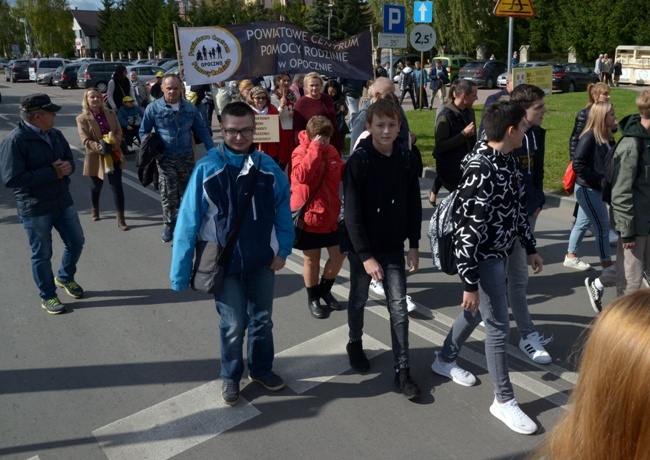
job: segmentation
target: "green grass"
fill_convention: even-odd
[[[587,92],[578,93],[561,93],[548,95],[545,99],[548,109],[542,126],[546,131],[545,178],[545,191],[555,193],[564,193],[562,187],[562,178],[569,160],[569,140],[573,127],[576,114],[587,104]],[[420,149],[425,166],[435,166],[435,162],[431,154],[435,143],[434,127],[435,111],[422,110],[424,111],[406,111],[410,129],[416,134],[418,139],[417,144]],[[622,88],[611,88],[611,101],[614,105],[618,121],[628,114],[637,113],[635,100],[639,92]],[[480,123],[483,105],[474,106],[478,127]]]

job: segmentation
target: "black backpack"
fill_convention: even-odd
[[[603,172],[604,176],[604,183],[602,189],[602,193],[603,201],[611,205],[612,191],[615,169],[615,156],[616,150],[622,140],[627,137],[622,137],[616,144],[609,149],[605,156]],[[641,168],[639,167],[642,163],[643,153],[643,142],[641,138],[631,136],[636,142],[638,154],[637,177],[641,174]]]

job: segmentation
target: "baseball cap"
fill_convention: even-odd
[[[61,106],[52,103],[50,98],[47,94],[39,93],[28,95],[23,97],[20,102],[20,107],[22,111],[31,112],[37,110],[44,110],[52,112],[56,112],[60,110]]]
[[[158,77],[164,77],[164,73],[161,71],[157,71],[159,72],[156,72],[155,76]]]
[[[381,59],[380,58],[376,58],[375,61],[377,63],[381,63]]]
[[[134,100],[134,99],[127,95],[128,96],[124,96],[122,100],[123,103],[129,102],[133,102]]]

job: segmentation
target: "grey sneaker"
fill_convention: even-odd
[[[593,309],[596,313],[600,313],[602,310],[602,298],[603,292],[596,287],[594,278],[589,278],[589,277],[585,279],[585,284],[589,297],[591,305]]]
[[[58,278],[55,278],[55,285],[60,288],[64,289],[68,295],[76,299],[83,299],[84,291],[75,281],[65,282],[60,281]]]
[[[66,312],[66,306],[59,301],[58,296],[50,299],[45,300],[41,300],[41,307],[46,310],[48,314],[54,315]]]
[[[269,376],[263,379],[255,378],[249,375],[248,377],[251,382],[255,382],[261,384],[265,388],[270,391],[279,391],[285,387],[285,383],[282,378],[272,372]]]
[[[230,406],[237,404],[240,398],[240,394],[239,383],[228,383],[224,381],[222,385],[222,398],[225,403]]]

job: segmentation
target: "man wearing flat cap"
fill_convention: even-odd
[[[82,228],[69,190],[70,176],[75,170],[75,162],[69,145],[61,132],[53,127],[56,113],[62,108],[52,102],[47,94],[32,94],[22,98],[20,104],[20,123],[0,145],[0,175],[5,186],[13,189],[20,219],[26,231],[31,249],[32,273],[40,294],[42,308],[53,315],[65,312],[67,308],[58,300],[56,287],[64,289],[68,295],[76,299],[82,298],[85,292],[75,281],[77,266],[85,240]],[[57,230],[64,244],[63,256],[57,275],[53,275],[51,262],[52,252],[52,227]]]

